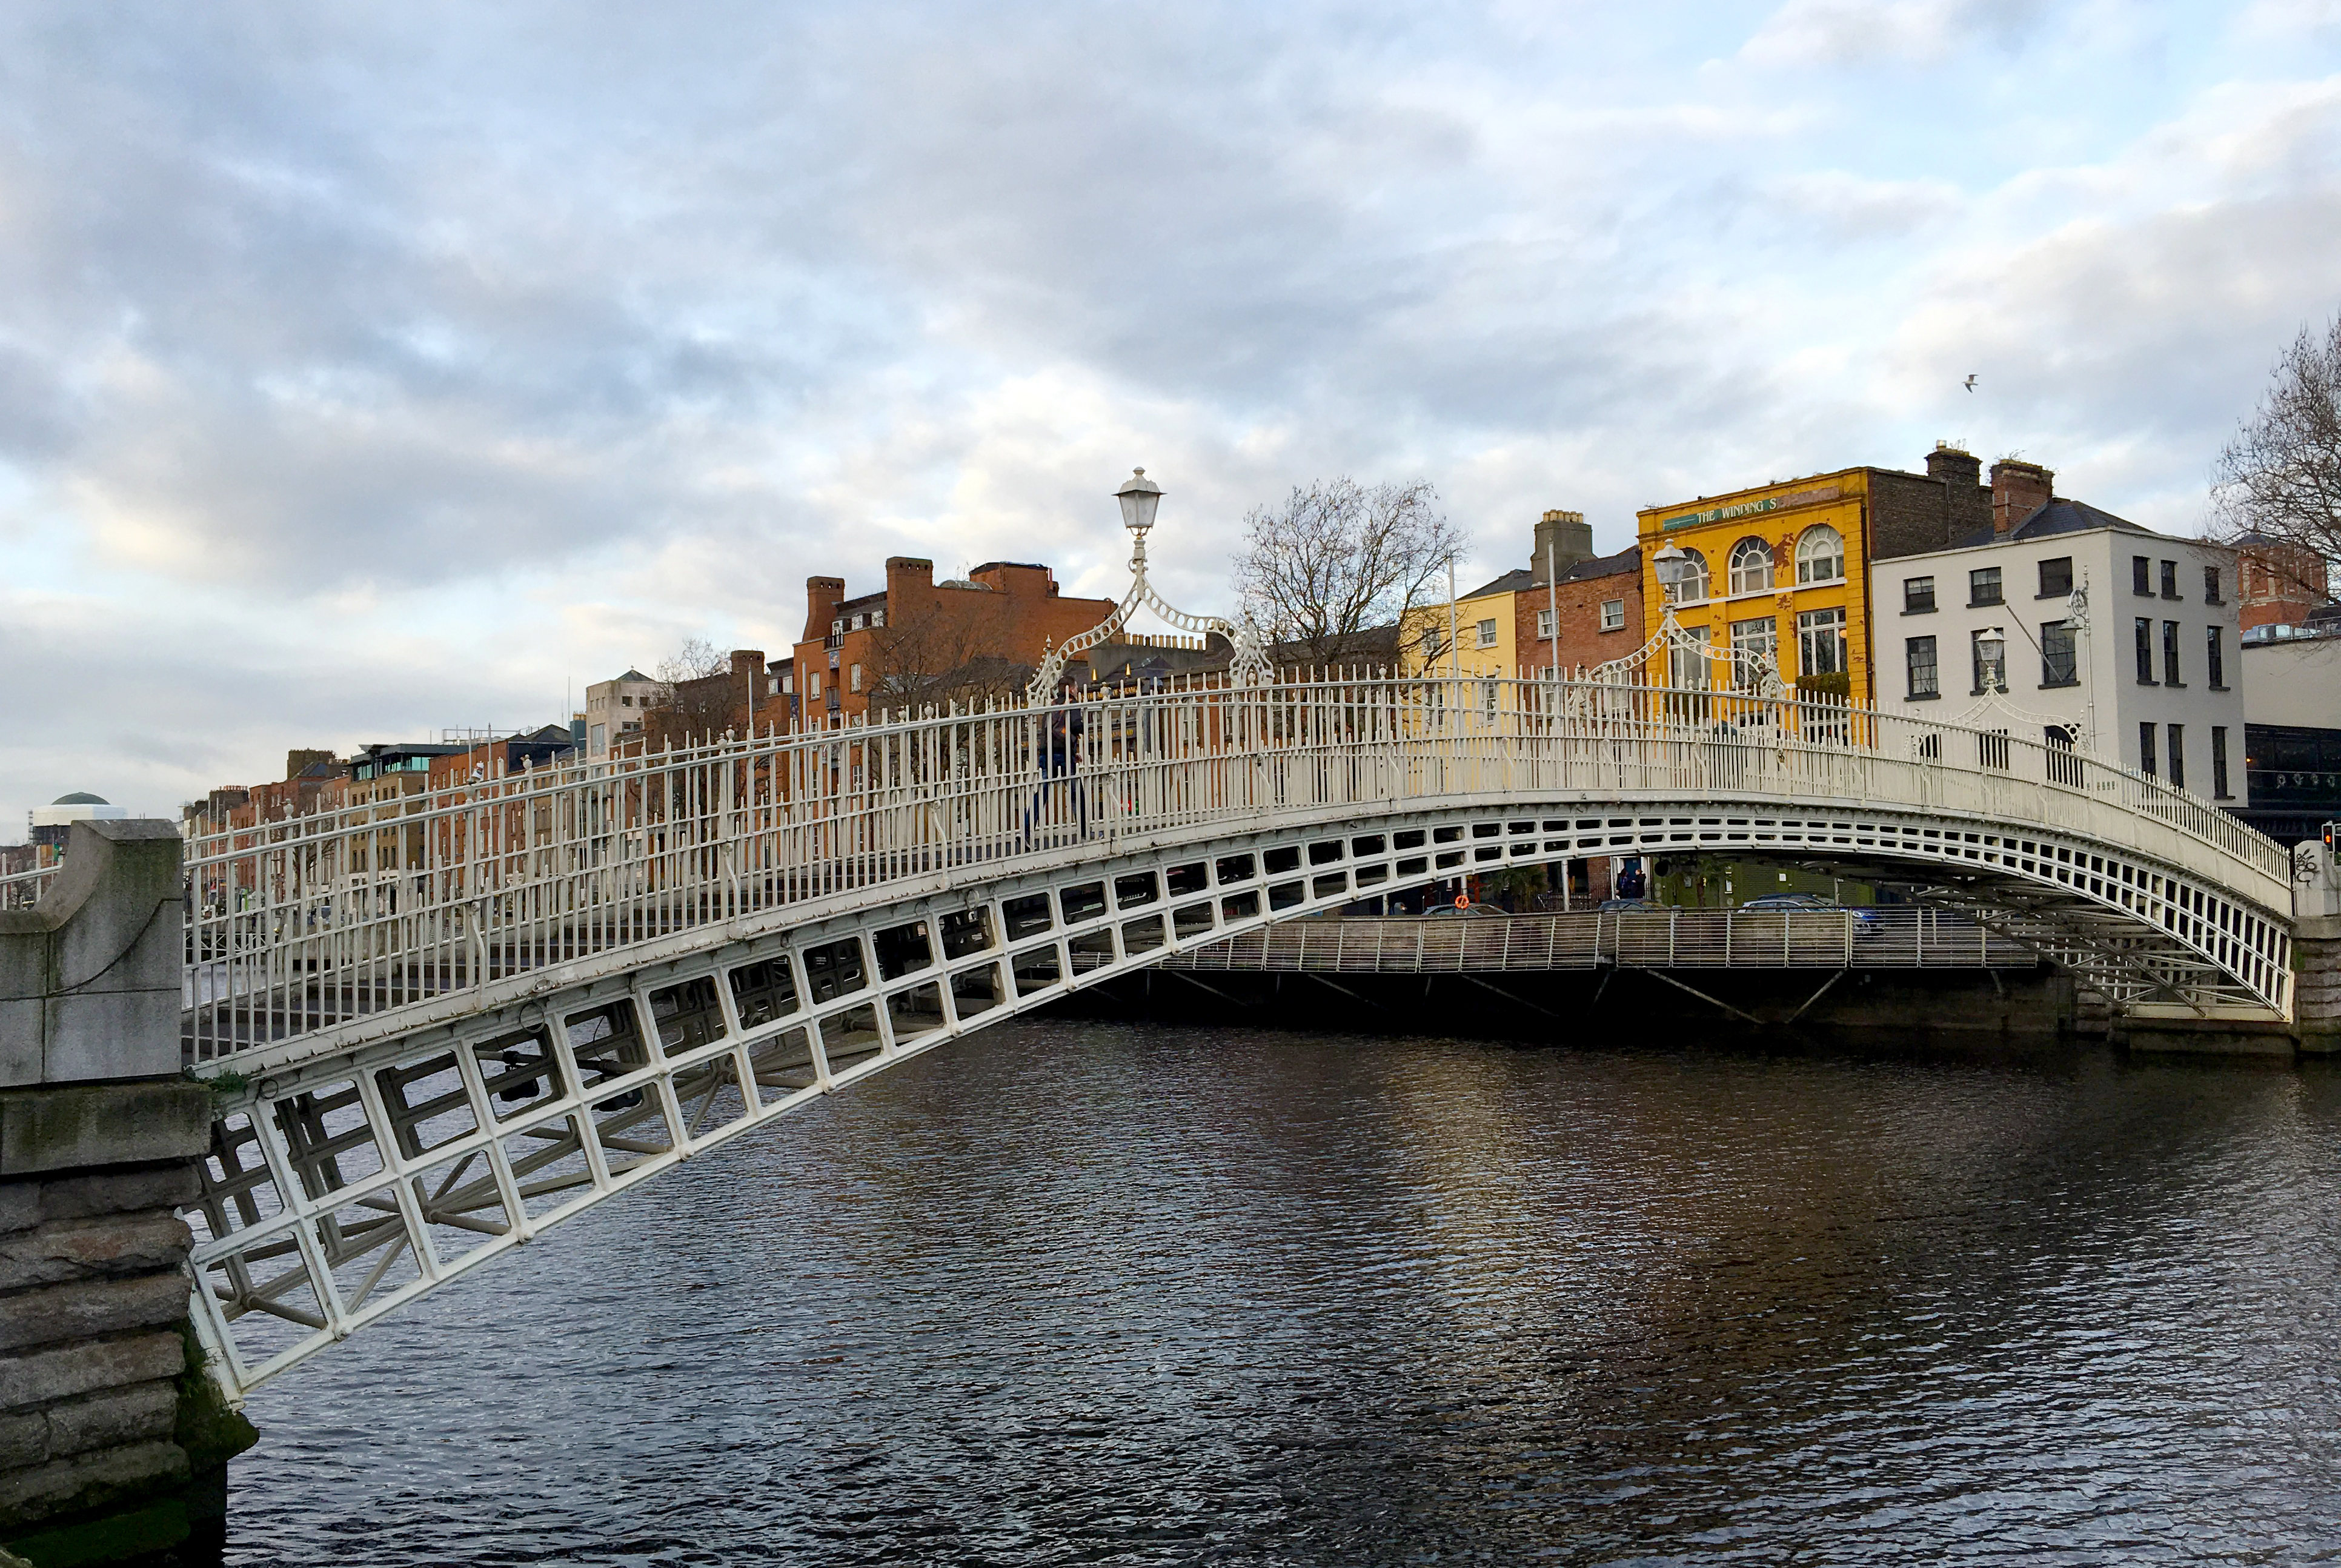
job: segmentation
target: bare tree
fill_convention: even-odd
[[[671,685],[725,672],[731,667],[729,658],[703,638],[694,637],[686,640],[674,654],[661,661],[653,672],[659,680]]]
[[[2328,565],[2341,562],[2341,316],[2320,334],[2306,327],[2279,357],[2257,407],[2218,456],[2213,470],[2215,532],[2226,542],[2249,545],[2249,537],[2293,549],[2255,551],[2256,563],[2301,586],[2321,591],[2303,569],[2311,556]]]
[[[1031,670],[1013,657],[1014,634],[1005,595],[959,592],[923,604],[890,605],[884,625],[872,628],[863,673],[873,716],[904,716],[926,707],[955,703],[964,706],[994,698],[1007,701],[1021,690]]]
[[[1399,622],[1428,599],[1431,584],[1465,543],[1460,532],[1437,507],[1438,493],[1427,478],[1364,487],[1347,475],[1295,488],[1279,510],[1256,507],[1245,517],[1245,540],[1234,564],[1243,612],[1270,641],[1290,645],[1300,661],[1320,665],[1340,658],[1362,631]]]
[[[653,672],[664,689],[647,700],[643,734],[649,745],[685,745],[713,739],[733,724],[734,710],[742,707],[747,692],[732,676],[732,659],[703,639],[695,637],[686,640],[675,653],[662,660]]]

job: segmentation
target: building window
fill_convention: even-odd
[[[1711,627],[1683,628],[1685,634],[1698,646],[1670,645],[1670,684],[1678,689],[1704,690],[1710,684]]]
[[[1537,611],[1537,637],[1540,640],[1552,640],[1555,634],[1555,613],[1550,607]]]
[[[1444,649],[1444,629],[1433,623],[1425,626],[1421,634],[1420,642],[1422,652],[1426,658],[1436,658]]]
[[[817,672],[809,672],[806,692],[809,696],[818,697],[822,691],[822,683],[820,675]]]
[[[2063,557],[2038,562],[2039,597],[2069,596],[2073,585],[2072,558]]]
[[[2179,654],[2179,624],[2176,622],[2164,622],[2162,627],[2162,642],[2164,666],[2164,684],[2172,686],[2181,685]]]
[[[1908,694],[1912,699],[1939,696],[1937,637],[1929,635],[1906,639],[1906,663],[1908,683]]]
[[[1774,560],[1771,549],[1763,540],[1750,536],[1735,544],[1728,558],[1729,593],[1734,595],[1768,591],[1773,586]]]
[[[2049,725],[2044,727],[2044,743],[2047,752],[2047,774],[2050,783],[2077,787],[2084,782],[2081,760],[2075,753],[2075,731],[2067,725]]]
[[[2152,622],[2144,616],[2134,620],[2134,649],[2137,684],[2150,685],[2155,684],[2153,663],[2152,633]]]
[[[1605,632],[1622,630],[1625,624],[1625,603],[1621,598],[1604,601],[1600,608],[1600,629]]]
[[[1930,613],[1936,610],[1935,579],[1931,575],[1904,580],[1905,614]]]
[[[1484,713],[1491,718],[1497,714],[1499,704],[1499,682],[1491,680],[1479,682],[1481,705]]]
[[[1847,673],[1846,612],[1841,608],[1800,613],[1798,617],[1798,674],[1805,676]]]
[[[1733,685],[1742,691],[1757,691],[1758,672],[1767,667],[1777,667],[1777,621],[1769,616],[1730,623],[1729,633]]]
[[[2145,776],[2153,777],[2157,775],[2157,725],[2151,722],[2140,722],[2139,726],[2139,770]]]
[[[2229,787],[2227,752],[2227,726],[2213,726],[2211,732],[2212,774],[2215,796],[2220,799],[2232,798]]]
[[[1971,660],[1974,675],[1974,691],[1979,694],[1987,688],[1987,684],[2004,691],[2007,686],[2005,664],[2006,645],[2004,637],[1999,644],[1999,654],[1987,660],[1983,652],[1985,631],[1971,632]]]
[[[851,665],[849,674],[850,677],[850,690],[858,693],[862,690],[862,665],[857,663]]]
[[[1970,571],[1970,596],[1968,604],[1971,607],[1996,605],[2003,603],[2001,568],[1990,567]]]
[[[1796,546],[1797,580],[1800,584],[1840,581],[1845,575],[1845,555],[1843,539],[1837,530],[1826,524],[1817,524],[1804,531]]]
[[[2042,624],[2040,630],[2040,647],[2043,658],[2042,684],[2045,687],[2077,684],[2076,633],[2064,620]]]
[[[1496,619],[1489,618],[1477,621],[1476,626],[1477,646],[1483,649],[1495,647],[1498,642]]]
[[[2174,788],[2185,788],[2184,726],[2178,724],[2168,724],[2167,727],[2166,746],[2168,781]]]
[[[607,730],[605,724],[595,724],[591,726],[589,741],[591,754],[599,754],[605,749]]]
[[[842,636],[845,629],[845,622],[841,618],[832,621],[831,631],[832,637]]]
[[[885,614],[883,610],[872,612],[870,618],[870,624],[874,628],[882,628],[885,624]]]
[[[1678,580],[1673,589],[1676,602],[1681,604],[1700,603],[1708,599],[1709,584],[1708,564],[1701,551],[1685,547],[1682,561],[1678,567]]]
[[[2224,672],[2223,628],[2218,626],[2207,627],[2207,675],[2209,685],[2216,690],[2226,690]]]
[[[2161,596],[2166,599],[2175,600],[2180,597],[2177,583],[2177,562],[2164,559],[2160,564]]]
[[[2205,566],[2203,570],[2205,584],[2205,604],[2218,604],[2224,602],[2221,596],[2220,570],[2217,566]]]
[[[634,697],[631,694],[623,694],[620,699],[622,705],[631,707],[634,705]]]
[[[2151,564],[2147,556],[2133,556],[2133,588],[2136,594],[2150,596],[2152,593],[2151,579]]]

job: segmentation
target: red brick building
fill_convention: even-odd
[[[2326,564],[2317,554],[2299,546],[2248,534],[2237,541],[2237,592],[2241,631],[2247,633],[2257,626],[2275,624],[2305,626],[2313,612],[2329,601]]]
[[[1519,579],[1514,593],[1515,647],[1522,672],[1531,673],[1559,666],[1567,673],[1605,663],[1639,648],[1645,638],[1639,549],[1636,545],[1606,556],[1592,554],[1591,530],[1579,513],[1550,511],[1538,523],[1530,568],[1510,575]],[[1549,564],[1556,580],[1549,581]]]
[[[1098,624],[1114,609],[1115,601],[1062,596],[1049,566],[993,561],[974,568],[964,580],[936,583],[928,559],[889,558],[883,592],[849,598],[840,577],[809,577],[805,629],[783,675],[774,676],[776,707],[792,713],[793,728],[818,728],[883,706],[1007,695],[1020,688],[1048,649]]]

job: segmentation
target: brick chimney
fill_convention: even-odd
[[[1564,575],[1574,564],[1594,557],[1591,529],[1581,513],[1563,510],[1548,510],[1536,525],[1530,568],[1533,581],[1543,582],[1549,556],[1554,570]]]
[[[1994,534],[2004,537],[2027,522],[2053,498],[2053,472],[2037,464],[2013,459],[2004,459],[1993,464],[1991,474]]]
[[[844,581],[840,578],[816,576],[807,578],[807,621],[801,642],[818,642],[825,639],[837,607],[844,600]]]
[[[1926,458],[1926,471],[1929,478],[1948,482],[1955,486],[1972,488],[1981,485],[1981,461],[1971,454],[1948,443],[1938,442],[1936,447]]]
[[[889,557],[885,563],[888,622],[897,624],[914,620],[931,610],[934,601],[933,563],[930,560],[908,557]]]

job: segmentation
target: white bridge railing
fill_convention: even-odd
[[[1920,723],[1840,703],[1569,682],[1370,676],[1250,687],[1220,684],[710,744],[406,794],[400,777],[353,784],[354,804],[191,838],[186,1047],[196,1063],[341,1031],[422,1003],[774,912],[1011,871],[1142,838],[1282,814],[1469,797],[1605,797],[1654,790],[1788,803],[1845,801],[2029,824],[2135,847],[2152,824],[2157,847],[2193,874],[2267,907],[2289,864],[2282,848],[2198,797],[2025,734]]]

